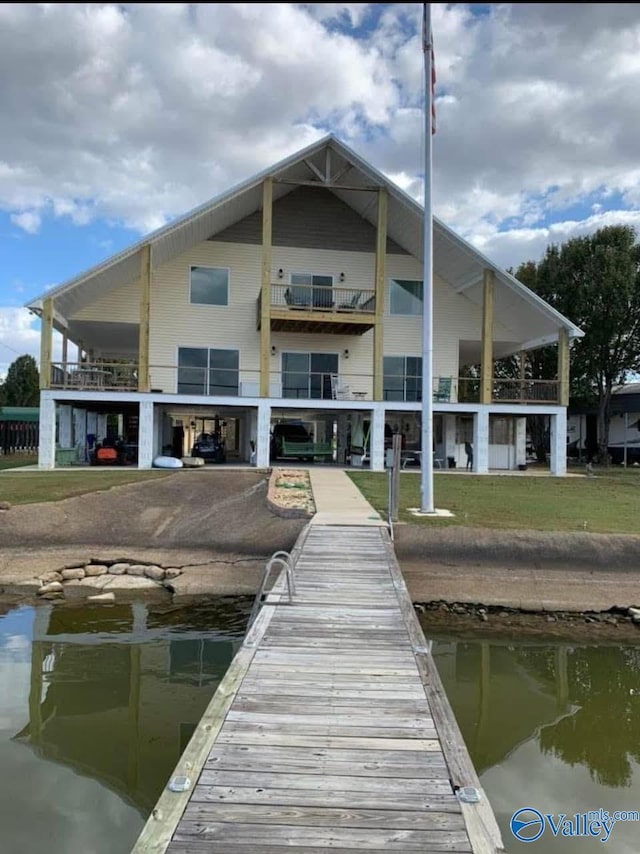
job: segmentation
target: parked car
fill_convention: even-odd
[[[201,433],[197,438],[191,450],[191,456],[201,458],[208,462],[216,463],[220,464],[226,462],[226,450],[224,442],[211,433]]]
[[[282,455],[283,446],[283,442],[292,443],[310,443],[314,440],[302,422],[292,422],[294,421],[275,424],[272,429],[270,446],[270,452],[271,458],[275,460]],[[313,457],[301,456],[297,459],[313,460]]]

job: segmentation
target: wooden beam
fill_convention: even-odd
[[[40,365],[40,389],[46,389],[50,388],[51,376],[52,340],[53,320],[53,297],[48,297],[43,300],[41,319]]]
[[[385,273],[387,234],[387,189],[379,188],[378,193],[375,269],[375,314],[373,360],[373,400],[383,400],[383,392],[384,314]]]
[[[483,303],[482,326],[481,355],[481,375],[480,404],[491,404],[492,392],[493,362],[493,327],[495,278],[493,270],[485,269],[483,276]]]
[[[151,248],[149,243],[141,248],[141,264],[140,269],[141,289],[139,315],[139,360],[138,389],[141,393],[150,391],[149,370],[149,344],[150,322],[151,274]]]
[[[558,343],[558,367],[557,371],[559,384],[559,404],[565,407],[569,405],[570,365],[569,335],[567,329],[563,327],[559,330]]]
[[[271,179],[276,183],[299,186],[307,186],[328,189],[334,189],[358,191],[377,192],[384,188],[376,185],[345,185],[336,183],[335,178],[330,182],[296,179],[276,178]]]
[[[272,246],[272,217],[273,195],[273,182],[272,178],[265,178],[263,185],[262,251],[261,290],[260,362],[260,397],[268,397],[270,388],[270,354],[271,346],[270,323],[271,286]]]

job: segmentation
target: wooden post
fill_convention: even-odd
[[[41,336],[40,359],[40,389],[50,389],[51,381],[52,332],[53,326],[53,301],[52,297],[48,297],[43,300],[43,304],[41,316]]]
[[[569,338],[567,329],[563,327],[559,330],[558,343],[558,367],[557,372],[559,385],[558,392],[558,400],[559,404],[565,407],[569,405],[570,364],[569,345]]]
[[[400,479],[402,448],[402,436],[398,433],[394,433],[392,440],[392,446],[393,458],[391,478],[392,478],[392,487],[391,491],[392,497],[392,502],[390,512],[392,522],[397,522],[399,515]]]
[[[373,400],[383,400],[383,366],[384,344],[384,325],[385,272],[387,233],[387,193],[385,188],[379,188],[378,195],[375,269],[375,317],[373,355]]]
[[[151,248],[149,243],[141,248],[141,264],[140,271],[141,287],[139,321],[139,349],[138,360],[139,364],[138,381],[138,389],[141,393],[150,391],[149,370],[149,349],[150,315],[151,279]]]
[[[270,330],[271,280],[272,250],[272,216],[273,194],[273,178],[265,178],[263,185],[262,251],[261,294],[260,358],[260,397],[269,397],[270,387],[270,355],[271,345]]]
[[[491,404],[493,380],[493,324],[494,302],[494,287],[495,279],[493,270],[485,269],[483,276],[483,303],[482,326],[481,357],[481,375],[480,404]]]

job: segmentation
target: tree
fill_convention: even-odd
[[[9,367],[6,378],[2,386],[2,403],[7,406],[20,406],[35,407],[39,405],[39,372],[34,358],[29,355],[24,355],[17,358]]]
[[[598,444],[600,460],[607,462],[608,455],[611,397],[614,386],[624,383],[628,374],[640,369],[640,247],[636,242],[636,231],[630,226],[607,226],[588,236],[574,238],[559,246],[553,244],[547,248],[544,258],[537,264],[531,261],[521,265],[515,272],[516,277],[584,330],[585,338],[574,340],[571,353],[571,403],[598,404]],[[536,379],[554,379],[557,369],[557,352],[554,346],[527,353],[526,376]],[[516,371],[515,361],[504,360],[501,370]]]

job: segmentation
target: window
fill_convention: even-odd
[[[181,394],[214,395],[238,396],[239,351],[201,348],[179,348],[178,355],[178,381],[177,392]]]
[[[224,306],[228,305],[229,270],[225,268],[217,268],[194,266],[190,267],[190,304],[198,304]]]
[[[331,374],[338,374],[338,367],[339,359],[338,354],[322,353],[290,353],[284,352],[282,356],[282,395],[286,398],[332,399]]]
[[[316,308],[331,308],[333,304],[333,276],[301,273],[292,273],[290,280],[291,284],[290,293],[291,300],[294,305],[304,305]]]
[[[389,310],[391,315],[404,315],[421,316],[423,303],[423,282],[409,280],[391,279],[389,283]]]
[[[383,362],[384,377],[383,382],[383,394],[384,400],[407,401],[422,401],[422,358],[411,356],[385,356]]]

